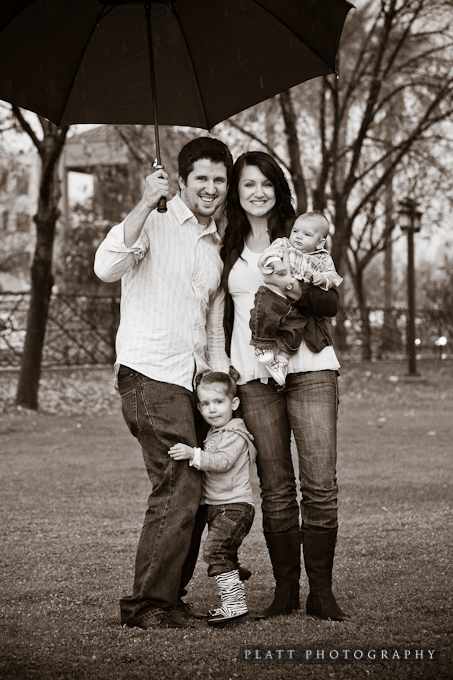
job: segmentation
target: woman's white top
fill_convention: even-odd
[[[228,290],[232,297],[234,305],[234,321],[231,344],[231,363],[240,375],[238,384],[243,384],[255,379],[261,379],[266,383],[269,375],[265,367],[259,364],[255,356],[255,348],[251,344],[250,313],[254,305],[254,299],[259,286],[264,284],[263,276],[258,268],[258,263],[261,253],[255,253],[244,244],[244,250],[232,268],[228,280]],[[303,341],[297,353],[292,356],[289,362],[288,373],[293,373],[323,370],[337,370],[340,366],[333,346],[327,346],[318,353],[312,352]]]

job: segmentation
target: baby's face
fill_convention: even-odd
[[[325,221],[323,217],[313,217],[305,218],[301,215],[295,222],[289,237],[290,243],[297,249],[307,253],[315,251],[318,245],[319,244],[323,245],[324,241],[322,235],[322,229],[324,226]]]

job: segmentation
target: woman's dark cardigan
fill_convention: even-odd
[[[339,293],[335,288],[325,291],[318,287],[301,281],[302,292],[301,297],[291,303],[295,307],[304,315],[307,316],[307,324],[305,330],[305,341],[308,347],[314,352],[319,352],[325,347],[333,344],[329,330],[327,317],[334,317],[340,309]],[[229,273],[242,252],[242,248],[235,249],[224,255],[224,268],[222,278],[222,286],[225,292],[225,310],[224,323],[226,342],[226,353],[230,356],[231,339],[234,320],[234,305],[227,285]],[[283,233],[273,233],[274,238],[289,236],[290,227],[288,226]]]

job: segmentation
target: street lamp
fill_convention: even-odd
[[[414,256],[414,233],[420,231],[421,227],[421,218],[422,214],[418,209],[416,201],[410,198],[406,198],[400,205],[399,216],[399,222],[401,230],[407,233],[408,252],[407,263],[407,284],[408,306],[407,333],[407,348],[409,367],[409,376],[417,376],[416,365],[415,343],[416,339],[415,334],[415,279]]]

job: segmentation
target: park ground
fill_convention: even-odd
[[[453,679],[452,628],[453,362],[419,362],[420,379],[406,379],[405,363],[348,364],[341,370],[338,461],[340,529],[334,575],[336,597],[352,618],[342,624],[308,618],[304,611],[262,622],[249,617],[219,631],[197,621],[195,629],[146,631],[119,627],[118,598],[131,587],[134,554],[149,488],[139,449],[123,424],[110,368],[72,369],[43,372],[38,413],[13,407],[17,373],[0,371],[1,551],[1,585],[0,678],[105,680],[194,679],[212,680],[366,678]],[[346,649],[369,647],[437,649],[437,663],[354,663],[293,664],[286,662],[242,663],[239,650],[243,645]],[[258,514],[253,529],[243,544],[240,559],[254,573],[245,588],[252,615],[271,600],[273,581]],[[187,597],[201,610],[217,605],[217,589],[200,559]],[[305,578],[301,585],[302,601],[308,592]],[[259,489],[254,478],[256,498],[259,507]]]

